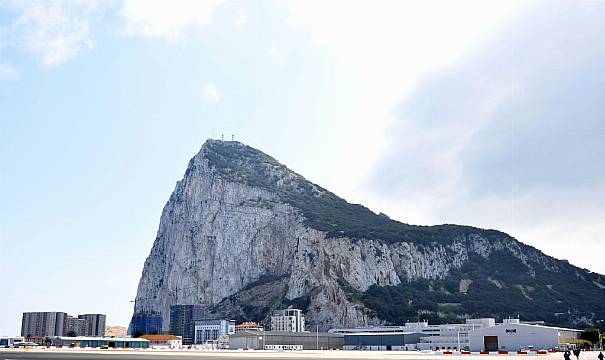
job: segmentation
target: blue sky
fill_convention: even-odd
[[[400,2],[196,1],[175,1],[30,1],[0,1],[0,198],[0,273],[3,279],[25,279],[5,287],[0,296],[0,334],[18,334],[22,311],[103,312],[111,325],[127,325],[142,265],[152,245],[162,208],[188,162],[207,138],[234,137],[270,154],[299,173],[346,198],[411,224],[460,223],[500,229],[552,255],[605,274],[601,257],[605,235],[604,120],[605,4],[593,2]]]

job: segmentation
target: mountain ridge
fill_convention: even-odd
[[[399,323],[422,317],[438,322],[454,321],[469,316],[488,316],[503,317],[517,314],[542,318],[555,325],[577,325],[605,317],[605,309],[597,301],[605,294],[604,277],[549,256],[500,231],[453,224],[426,226],[405,224],[373,212],[359,204],[351,204],[320,186],[312,183],[263,152],[238,142],[208,140],[191,160],[184,175],[165,206],[154,246],[146,262],[137,295],[137,309],[151,308],[166,314],[170,302],[206,303],[216,313],[242,320],[266,321],[270,310],[294,304],[307,311],[309,323],[323,327],[364,325],[375,323]],[[180,300],[172,292],[183,287]],[[587,294],[588,300],[576,298],[581,293]]]

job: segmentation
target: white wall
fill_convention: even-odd
[[[559,346],[558,329],[524,324],[504,324],[470,331],[469,336],[471,351],[484,351],[484,336],[497,336],[498,340],[499,350],[508,351],[517,351],[523,349],[527,349],[530,345],[535,349],[551,349]]]

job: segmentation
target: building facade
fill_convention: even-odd
[[[231,320],[203,320],[195,322],[195,331],[194,344],[203,344],[209,341],[218,340],[220,336],[235,334],[235,321]]]
[[[183,345],[190,345],[194,343],[195,337],[195,323],[204,319],[206,312],[204,305],[180,304],[175,304],[170,306],[170,334],[182,337]]]
[[[331,350],[342,349],[344,344],[344,335],[331,333],[299,332],[251,331],[241,331],[229,336],[229,349],[259,349],[276,350],[274,349],[293,350]]]
[[[423,334],[421,333],[393,332],[387,332],[383,333],[377,332],[372,332],[370,333],[354,333],[344,334],[345,345],[344,346],[344,350],[378,350],[382,351],[401,350],[416,350],[416,346]]]
[[[88,320],[84,319],[77,318],[67,315],[66,321],[63,334],[61,335],[68,336],[87,336]]]
[[[243,331],[264,331],[264,326],[259,324],[255,322],[244,322],[246,323],[239,324],[235,326],[235,330],[236,332]]]
[[[87,327],[84,336],[96,336],[101,337],[105,336],[106,315],[102,314],[83,314],[78,316],[79,319],[83,319],[87,321]]]
[[[144,335],[140,337],[140,338],[149,340],[149,345],[152,347],[158,347],[162,348],[163,347],[167,348],[176,349],[182,347],[182,339],[178,336],[167,334],[161,334],[153,335]]]
[[[349,334],[370,334],[374,333],[378,334],[397,333],[417,333],[421,334],[420,338],[415,347],[420,350],[439,350],[444,349],[457,350],[469,348],[469,331],[495,325],[495,319],[491,318],[480,318],[478,319],[467,319],[465,323],[455,324],[446,324],[432,325],[425,321],[419,322],[411,322],[401,326],[374,326],[354,328],[337,328],[328,330],[330,333]]]
[[[162,334],[163,318],[159,312],[145,312],[143,313],[137,313],[133,315],[130,326],[130,330],[129,332],[131,336],[137,336],[149,334]]]
[[[429,333],[429,336],[423,336],[417,345],[418,350],[470,350],[469,336],[469,332],[473,330],[493,326],[495,325],[495,318],[482,318],[480,319],[467,319],[465,323],[457,324],[447,324],[433,325],[427,328],[431,329],[430,333],[425,331],[423,334]]]
[[[21,343],[25,341],[25,338],[21,336],[11,336],[13,337],[7,336],[0,336],[0,348],[9,347],[11,347],[17,344]]]
[[[298,309],[291,309],[280,310],[275,312],[273,316],[271,316],[271,330],[279,332],[305,332],[305,319],[302,311]]]
[[[94,348],[103,346],[107,346],[111,348],[125,348],[144,349],[149,347],[149,340],[140,338],[114,338],[92,337],[75,337],[59,336],[51,339],[51,344],[54,346],[69,347],[90,347]]]
[[[60,336],[64,334],[67,320],[67,314],[63,312],[25,312],[22,317],[21,336],[30,337],[39,337],[41,338],[49,336]]]
[[[538,350],[542,349],[545,350],[566,348],[574,345],[581,334],[581,330],[570,329],[521,323],[518,319],[505,319],[502,323],[494,326],[473,330],[469,332],[470,344],[471,351],[505,351]]]

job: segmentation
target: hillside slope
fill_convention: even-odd
[[[263,321],[273,309],[294,305],[306,310],[308,324],[317,324],[323,329],[335,326],[351,326],[380,323],[399,323],[420,318],[436,322],[456,321],[469,316],[485,316],[504,317],[518,315],[525,319],[542,319],[554,325],[577,326],[605,318],[605,306],[600,302],[605,294],[605,277],[557,260],[498,231],[457,225],[417,226],[405,224],[374,213],[361,205],[350,204],[327,190],[308,181],[264,153],[238,142],[208,140],[189,164],[184,176],[178,183],[163,211],[156,239],[144,267],[137,294],[136,310],[160,310],[167,320],[169,305],[173,303],[200,303],[208,305],[213,311],[233,319]]]

